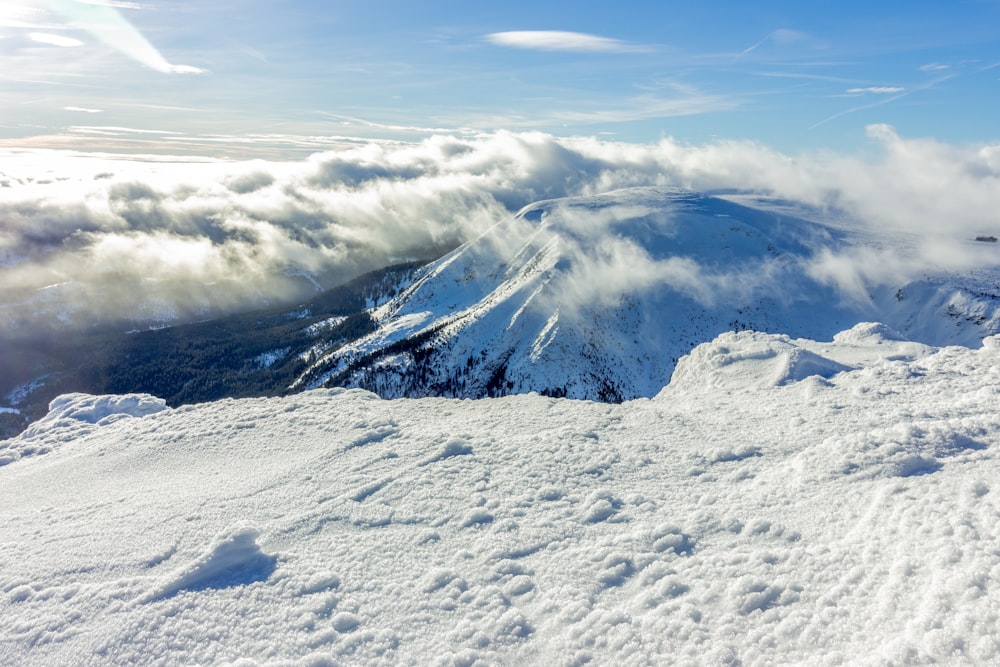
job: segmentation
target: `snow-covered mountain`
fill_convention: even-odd
[[[820,342],[752,332],[726,333],[680,360],[670,385],[654,398],[614,405],[531,396],[465,401],[440,398],[388,401],[359,390],[315,390],[281,398],[229,400],[171,409],[154,397],[66,395],[53,402],[49,415],[0,449],[0,665],[216,665],[312,667],[330,665],[804,665],[993,664],[1000,653],[1000,336],[986,338],[980,348],[934,348],[903,340],[883,325],[863,324]]]
[[[852,293],[814,270],[820,259],[845,249],[879,243],[904,243],[901,239],[881,240],[846,228],[680,189],[636,188],[595,196],[536,202],[426,268],[410,288],[372,314],[380,326],[374,333],[338,350],[319,355],[292,387],[348,386],[366,388],[384,397],[421,396],[483,397],[534,391],[548,395],[611,401],[654,395],[668,380],[679,357],[723,331],[751,329],[821,339],[864,320],[881,320],[917,340],[938,345],[957,343],[976,346],[982,337],[1000,331],[1000,276],[930,276],[897,284],[861,285]]]

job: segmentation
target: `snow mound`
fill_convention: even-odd
[[[900,333],[884,324],[875,322],[862,322],[847,330],[836,334],[833,339],[835,343],[848,344],[878,344],[889,341],[904,341],[905,339]]]
[[[261,531],[246,524],[239,524],[219,534],[202,554],[186,566],[178,570],[160,587],[151,595],[147,597],[146,601],[169,597],[186,590],[191,591],[228,588],[266,580],[275,570],[277,558],[261,551],[256,541]]]
[[[787,336],[750,332],[727,332],[708,343],[703,343],[679,360],[669,385],[677,391],[696,391],[726,389],[736,390],[753,387],[780,386],[799,381],[811,376],[829,378],[841,372],[852,370],[851,367],[811,351]]]
[[[137,394],[97,396],[79,393],[60,395],[50,402],[48,416],[41,421],[52,420],[74,420],[97,425],[105,425],[122,418],[133,417],[141,417],[168,409],[164,400],[147,394]]]
[[[98,396],[81,393],[71,393],[58,396],[50,402],[48,415],[31,425],[21,435],[0,444],[0,466],[8,464],[27,456],[48,453],[59,444],[79,439],[99,428],[107,426],[123,419],[143,417],[167,410],[165,400],[146,394],[135,394]]]
[[[816,380],[809,386],[826,385],[839,373],[864,369],[880,368],[892,363],[916,361],[933,355],[941,349],[905,339],[893,329],[882,323],[864,322],[834,335],[829,343],[805,339],[793,339],[786,335],[747,331],[722,333],[711,341],[698,346],[679,360],[669,384],[661,393],[675,397],[685,393],[702,393],[721,389],[731,393],[756,388],[781,386],[798,383],[811,377]],[[989,348],[995,337],[986,337],[982,347]]]

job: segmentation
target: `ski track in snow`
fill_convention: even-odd
[[[279,399],[230,400],[169,410],[153,397],[62,396],[47,418],[0,447],[0,619],[0,663],[7,665],[237,664],[242,665],[426,665],[897,664],[990,662],[1000,653],[1000,411],[1000,337],[987,338],[982,349],[932,348],[893,339],[884,327],[861,325],[825,344],[749,332],[721,336],[680,361],[674,381],[655,398],[613,405],[527,395],[477,401],[434,399],[384,401],[361,390],[317,390]]]

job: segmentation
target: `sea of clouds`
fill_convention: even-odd
[[[299,162],[245,161],[7,150],[0,171],[0,308],[8,325],[99,322],[110,319],[167,320],[299,298],[387,264],[413,258],[429,258],[478,235],[523,206],[542,199],[600,193],[631,186],[676,186],[701,191],[740,190],[782,198],[861,223],[874,233],[905,234],[911,251],[895,253],[889,245],[819,253],[809,271],[813,277],[849,291],[938,270],[966,270],[1000,263],[994,244],[969,244],[971,237],[1000,231],[1000,145],[959,146],[926,139],[902,138],[890,126],[870,126],[870,144],[859,154],[819,152],[790,156],[751,141],[724,141],[690,146],[668,138],[654,144],[634,144],[588,138],[561,138],[541,133],[500,132],[472,137],[434,136],[419,142],[373,142],[356,148],[315,154]]]

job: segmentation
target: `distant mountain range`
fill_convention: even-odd
[[[806,220],[778,207],[746,206],[730,198],[667,188],[641,188],[535,203],[436,261],[405,264],[375,272],[302,303],[195,323],[127,333],[110,328],[73,335],[19,331],[2,333],[0,365],[0,437],[12,435],[46,412],[49,400],[62,393],[152,393],[173,405],[236,397],[277,395],[320,386],[361,387],[387,398],[433,396],[476,398],[528,392],[610,402],[653,396],[668,382],[679,357],[725,331],[757,330],[823,341],[861,321],[879,321],[917,341],[937,346],[956,344],[976,346],[982,337],[1000,332],[1000,274],[927,276],[847,293],[814,270],[820,257],[885,241],[836,224]]]

